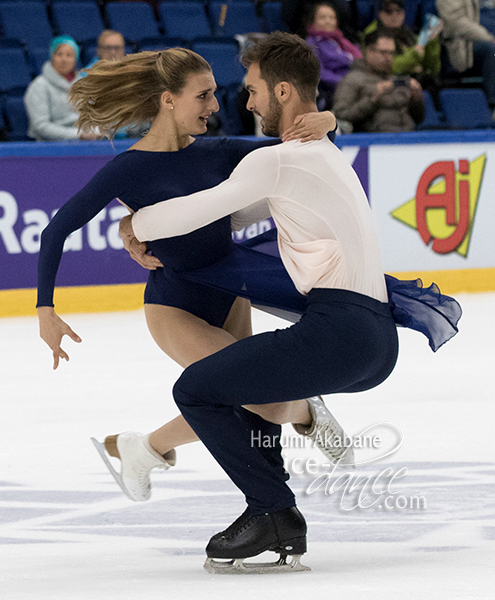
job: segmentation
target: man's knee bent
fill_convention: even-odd
[[[196,363],[184,370],[184,371],[175,384],[172,391],[174,399],[179,408],[182,406],[197,406],[205,403],[203,398],[205,387],[206,387],[199,371],[194,368]]]

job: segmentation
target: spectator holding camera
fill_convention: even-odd
[[[409,75],[419,79],[424,87],[437,86],[441,67],[441,51],[440,34],[443,28],[443,22],[434,15],[428,15],[423,28],[418,36],[410,28],[405,25],[405,12],[403,0],[382,0],[379,5],[378,19],[370,24],[364,31],[364,36],[376,30],[388,29],[393,33],[396,44],[396,53],[392,62],[392,70],[395,75]]]
[[[333,111],[338,120],[350,123],[354,132],[400,132],[414,130],[416,125],[424,120],[424,107],[421,84],[413,77],[392,77],[392,65],[396,47],[393,32],[385,30],[376,30],[364,37],[364,58],[354,62],[348,75],[341,80],[336,90]]]

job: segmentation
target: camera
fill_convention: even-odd
[[[410,81],[408,77],[397,77],[393,79],[394,87],[404,87],[409,86],[409,81]]]

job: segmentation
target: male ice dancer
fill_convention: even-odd
[[[226,182],[203,192],[166,201],[140,210],[122,226],[122,234],[144,241],[184,234],[235,211],[247,211],[264,198],[277,227],[279,251],[287,270],[299,292],[307,297],[307,309],[300,321],[287,329],[264,333],[240,341],[188,367],[174,386],[174,397],[184,417],[221,466],[246,497],[247,510],[226,530],[213,536],[206,549],[209,570],[225,571],[214,559],[235,559],[227,570],[242,568],[242,560],[272,549],[285,559],[272,568],[299,570],[299,556],[306,551],[306,524],[283,475],[251,443],[250,431],[235,415],[240,406],[287,401],[292,402],[321,394],[364,391],[382,383],[394,368],[398,350],[396,327],[389,309],[383,270],[369,205],[355,172],[337,148],[327,139],[309,143],[289,142],[257,150],[244,158]],[[277,137],[297,115],[318,110],[315,103],[320,64],[310,48],[299,37],[277,31],[247,50],[242,61],[247,68],[246,87],[249,93],[248,109],[261,116],[264,133]],[[295,557],[289,565],[284,564],[287,556]]]

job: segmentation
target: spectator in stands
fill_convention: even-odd
[[[395,75],[412,75],[421,82],[423,87],[429,88],[435,92],[439,85],[439,77],[441,69],[441,45],[439,36],[443,27],[442,21],[435,17],[431,27],[425,26],[418,36],[408,27],[404,24],[405,18],[404,2],[400,0],[382,0],[379,6],[378,19],[372,22],[364,31],[364,35],[376,30],[389,29],[393,32],[396,45],[396,52],[392,64],[392,70]]]
[[[353,63],[350,73],[341,80],[336,91],[333,110],[337,119],[350,123],[354,131],[375,132],[397,132],[414,130],[416,125],[424,120],[424,107],[421,84],[412,77],[397,78],[392,76],[392,64],[395,53],[395,41],[393,33],[382,30],[376,30],[365,37],[364,48],[364,58]]]
[[[359,48],[350,42],[344,35],[340,28],[339,15],[332,2],[323,0],[313,5],[308,22],[307,35],[306,41],[314,50],[320,62],[321,72],[318,103],[319,110],[331,110],[336,87],[339,81],[349,72],[351,64],[355,59],[362,58],[362,54]]]
[[[488,103],[495,114],[495,36],[480,24],[480,5],[479,0],[436,0],[437,9],[444,22],[444,42],[450,62],[454,70],[460,73],[466,73],[482,75],[484,79],[483,87]]]
[[[125,54],[125,40],[121,33],[113,30],[104,30],[98,38],[97,49],[97,56],[88,64],[86,68],[91,68],[99,60],[109,60],[118,61],[123,59]]]
[[[97,49],[97,55],[84,69],[89,69],[100,60],[104,60],[119,61],[123,59],[125,55],[125,40],[123,36],[120,32],[112,30],[104,30],[98,38]],[[147,127],[134,127],[122,128],[115,132],[114,139],[138,138],[149,128],[149,124]],[[86,73],[82,72],[80,77],[85,77]]]
[[[78,139],[97,139],[96,135],[89,133],[79,133],[75,125],[78,115],[68,103],[68,92],[72,83],[80,77],[75,66],[79,57],[79,47],[73,38],[64,34],[52,39],[50,46],[50,60],[43,65],[42,73],[30,83],[24,96],[24,101],[29,120],[28,135],[38,141],[48,141]]]
[[[313,5],[318,0],[281,0],[281,11],[282,19],[287,26],[289,32],[294,33],[305,38],[307,34],[306,25],[308,21],[308,15],[311,10]],[[352,15],[351,5],[353,3],[346,0],[333,0],[334,7],[339,15],[339,20],[342,29],[346,37],[352,40],[355,38],[355,32],[350,25],[356,20],[357,15]]]

